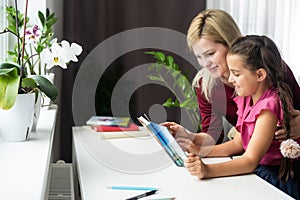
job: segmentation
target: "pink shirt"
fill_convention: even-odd
[[[223,139],[223,126],[222,117],[225,117],[231,125],[236,125],[237,119],[236,113],[237,111],[237,107],[235,103],[232,99],[234,95],[234,89],[221,82],[217,83],[212,92],[212,102],[208,102],[204,96],[201,91],[202,85],[202,80],[199,81],[200,87],[196,87],[196,93],[198,98],[198,102],[201,118],[202,132],[206,132],[217,140],[219,139],[218,143],[221,143]],[[284,77],[284,81],[288,84],[292,91],[293,95],[293,100],[294,108],[300,110],[300,89],[298,84],[292,72],[289,67],[285,64],[287,72],[286,77]]]
[[[236,128],[241,134],[243,147],[245,151],[246,150],[253,133],[257,117],[258,117],[262,110],[269,110],[275,115],[278,120],[278,124],[282,124],[283,118],[283,114],[281,104],[279,97],[275,88],[271,88],[265,92],[260,98],[255,105],[251,106],[250,101],[251,103],[251,96],[243,97],[239,96],[234,98],[235,101],[238,107],[237,113],[238,117]],[[281,160],[282,156],[279,149],[280,145],[279,141],[274,139],[272,142],[270,147],[266,153],[261,160],[259,164],[266,165],[280,165]],[[263,132],[259,134],[264,134]]]

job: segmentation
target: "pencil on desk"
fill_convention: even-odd
[[[150,190],[148,191],[153,190],[158,190],[158,188],[153,187],[149,187],[133,186],[122,186],[118,185],[116,186],[107,186],[108,189],[119,190]]]
[[[152,190],[150,191],[149,191],[145,193],[139,195],[129,198],[125,199],[128,200],[137,200],[154,194],[159,190]]]

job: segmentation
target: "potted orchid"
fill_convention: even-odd
[[[5,62],[0,65],[0,76],[8,73],[13,73],[10,71],[8,72],[8,68],[13,71],[13,69],[23,74],[19,81],[30,84],[23,87],[39,90],[53,101],[55,100],[58,94],[56,87],[43,76],[49,73],[52,67],[59,66],[63,68],[67,68],[67,64],[71,61],[76,62],[78,61],[76,56],[80,55],[82,51],[82,47],[74,42],[70,45],[68,41],[64,40],[58,43],[57,38],[53,38],[53,26],[57,20],[54,14],[47,9],[45,14],[39,11],[38,14],[39,24],[30,24],[30,19],[25,15],[21,13],[14,7],[6,7],[7,15],[8,25],[2,33],[11,33],[16,36],[17,40],[16,44],[12,51],[8,51],[8,56]],[[12,83],[15,83],[14,90],[6,90],[6,94],[10,96],[10,98],[1,98],[1,90],[0,93],[0,108],[4,109],[8,109],[12,107],[15,101],[17,92],[18,94],[22,88],[22,84],[18,84],[21,88],[16,89],[17,85],[13,80]],[[16,72],[15,75],[12,79],[17,79]],[[22,45],[22,50],[20,50],[20,42]],[[20,36],[23,31],[24,34]],[[16,67],[17,65],[21,67]]]
[[[2,34],[9,33],[15,36],[16,42],[13,50],[7,52],[8,55],[5,61],[1,61],[0,66],[0,111],[5,112],[0,121],[0,135],[3,132],[2,127],[6,126],[2,119],[10,115],[5,111],[13,110],[17,101],[17,97],[21,94],[36,94],[34,99],[37,100],[39,95],[41,93],[48,97],[53,101],[55,100],[58,94],[57,89],[51,81],[44,77],[54,66],[59,66],[63,68],[67,68],[67,64],[72,61],[77,62],[77,56],[81,54],[82,50],[81,46],[75,43],[69,44],[69,42],[65,40],[58,42],[57,38],[54,38],[53,30],[53,26],[57,20],[54,14],[47,9],[45,14],[39,11],[38,14],[39,24],[31,24],[31,22],[27,15],[28,0],[26,0],[25,12],[24,14],[19,12],[16,6],[16,0],[14,7],[6,7],[7,18],[8,26],[0,33]],[[26,140],[31,128],[26,127]],[[19,124],[12,120],[14,124]],[[21,106],[22,109],[27,106]]]

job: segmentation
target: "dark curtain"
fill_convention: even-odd
[[[124,31],[144,27],[157,27],[171,29],[186,34],[191,19],[199,12],[205,9],[206,1],[202,0],[194,1],[172,0],[88,0],[84,1],[80,0],[64,0],[63,17],[63,37],[70,41],[74,41],[83,46],[84,51],[79,57],[79,63],[71,63],[67,70],[55,70],[56,76],[61,86],[58,100],[59,108],[58,124],[59,126],[60,158],[71,163],[72,153],[72,126],[75,125],[73,117],[72,106],[72,95],[74,82],[78,71],[83,61],[94,48],[106,39]],[[94,106],[98,115],[111,115],[109,104],[110,97],[109,91],[115,85],[117,80],[126,72],[135,66],[154,61],[143,52],[156,49],[138,49],[129,52],[115,59],[102,77],[97,89],[95,96],[95,105],[88,106]],[[147,111],[152,104],[160,104],[165,100],[160,96],[171,95],[163,88],[149,85],[145,85],[134,92],[133,96],[130,101],[132,105],[130,113],[133,116]],[[177,61],[188,68],[190,64],[179,56]],[[153,96],[155,91],[158,100],[151,100],[148,95]],[[197,71],[191,67],[191,75],[192,77]],[[171,115],[176,115],[176,110],[170,111]],[[171,54],[173,52],[166,52]]]

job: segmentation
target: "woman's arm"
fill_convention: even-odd
[[[223,139],[224,135],[223,130],[223,126],[222,115],[220,115],[221,111],[220,109],[218,114],[215,110],[218,109],[215,107],[219,107],[221,103],[217,100],[214,105],[215,105],[213,110],[212,104],[208,101],[206,99],[204,95],[201,91],[201,87],[200,87],[196,89],[196,91],[198,102],[199,112],[200,110],[202,132],[206,133],[213,137],[216,142],[221,143]],[[224,110],[224,116],[225,114],[225,108]]]
[[[229,176],[250,173],[254,171],[257,166],[262,158],[269,148],[272,142],[276,128],[277,120],[273,113],[267,110],[263,110],[258,117],[256,122],[254,131],[246,150],[244,154],[240,157],[230,161],[221,163],[211,164],[204,164],[199,157],[191,155],[186,161],[186,166],[191,174],[196,176],[201,179],[206,178]]]

